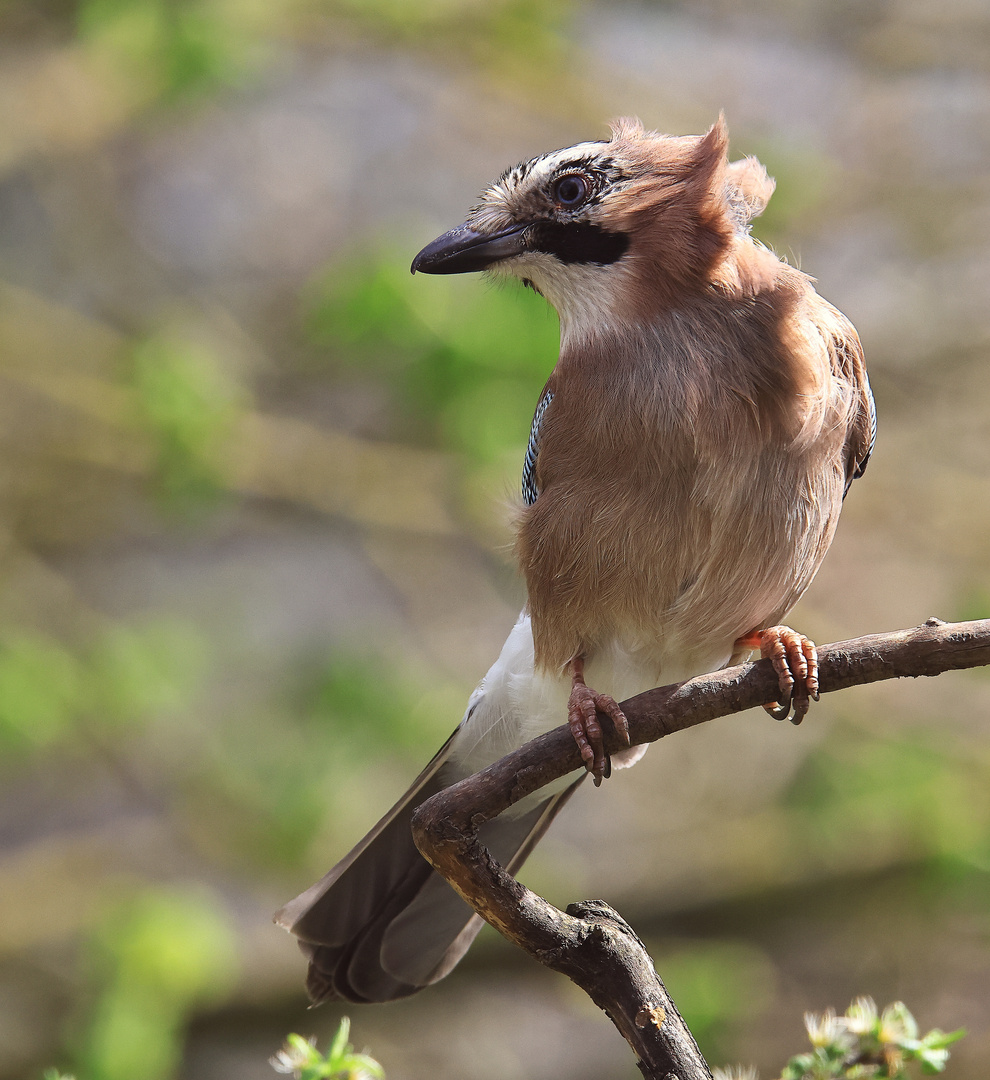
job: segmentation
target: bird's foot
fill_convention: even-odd
[[[759,648],[762,658],[770,660],[778,677],[780,692],[779,699],[762,707],[777,720],[789,719],[795,725],[800,724],[809,709],[810,699],[819,700],[818,663],[817,650],[814,642],[786,626],[781,625],[750,633],[736,642],[738,648]]]
[[[572,687],[568,704],[568,723],[587,770],[592,774],[595,786],[600,786],[603,779],[610,777],[611,765],[609,756],[605,749],[603,732],[597,714],[601,712],[610,718],[619,736],[629,745],[628,725],[624,714],[611,696],[598,693],[584,683],[584,657],[576,657],[571,663]]]

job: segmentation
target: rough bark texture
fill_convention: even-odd
[[[545,965],[570,977],[604,1010],[632,1047],[643,1075],[651,1080],[710,1080],[711,1073],[636,934],[607,904],[597,900],[572,905],[563,913],[511,877],[477,841],[477,828],[518,800],[559,777],[582,767],[579,753],[566,725],[538,738],[479,773],[433,796],[416,811],[413,822],[414,839],[423,855],[490,924]],[[933,676],[949,670],[990,664],[990,620],[953,624],[931,619],[917,628],[836,643],[819,648],[820,690],[824,694],[854,685],[901,677]],[[622,702],[633,744],[655,741],[671,733],[775,699],[778,683],[768,660],[707,674],[678,685],[657,688]],[[622,748],[614,738],[606,739],[610,752]]]

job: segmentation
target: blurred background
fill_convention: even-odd
[[[647,3],[530,0],[5,0],[0,18],[0,1078],[27,1080],[56,1065],[86,1080],[261,1080],[288,1030],[328,1039],[344,1010],[306,1011],[303,958],[270,913],[329,868],[391,803],[452,729],[523,602],[506,529],[535,399],[556,357],[557,319],[534,295],[480,280],[410,277],[411,255],[461,218],[476,194],[508,164],[605,133],[608,118],[630,113],[669,133],[702,132],[725,109],[736,155],[759,154],[779,186],[756,234],[806,271],[861,330],[881,416],[876,456],[849,498],[831,555],[792,622],[820,642],[942,619],[990,617],[990,9],[980,0],[689,0]],[[863,995],[906,1001],[923,1027],[969,1028],[949,1067],[955,1080],[984,1078],[990,1043],[990,678],[975,672],[853,690],[822,701],[799,730],[752,712],[675,736],[599,791],[582,790],[522,875],[555,903],[605,896],[637,927],[712,1063],[755,1063],[767,1078],[804,1045],[801,1015]],[[352,1040],[380,1058],[391,1080],[631,1077],[638,1074],[621,1038],[582,994],[487,931],[454,975],[416,998],[388,1007],[351,1007]]]

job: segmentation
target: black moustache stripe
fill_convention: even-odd
[[[581,223],[541,222],[532,227],[527,238],[528,249],[553,255],[565,264],[585,263],[607,265],[614,263],[624,255],[629,246],[629,236],[621,232],[611,232],[597,225]]]

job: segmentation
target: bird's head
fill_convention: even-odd
[[[676,137],[645,131],[638,121],[620,120],[613,125],[611,140],[585,142],[538,157],[507,170],[482,196],[463,224],[434,240],[416,256],[411,270],[439,274],[489,270],[517,277],[541,293],[560,312],[564,333],[606,326],[615,319],[647,318],[660,307],[674,305],[680,296],[713,283],[737,240],[747,240],[749,220],[763,209],[774,188],[764,169],[753,157],[730,164],[727,160],[727,131],[722,117],[705,135]]]

